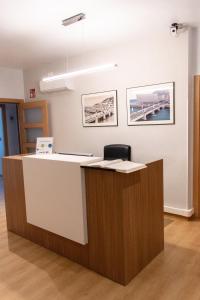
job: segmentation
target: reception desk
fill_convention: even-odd
[[[77,171],[67,171],[67,164],[62,161],[53,161],[49,159],[45,162],[40,161],[36,158],[38,166],[33,163],[34,158],[25,158],[22,164],[22,156],[4,157],[3,164],[7,226],[8,230],[17,234],[68,258],[117,282],[125,285],[157,255],[163,250],[164,244],[163,215],[163,160],[156,161],[146,164],[147,168],[134,172],[125,174],[110,170],[89,167],[86,162],[84,165],[79,161],[71,168]],[[40,165],[41,173],[31,172]],[[70,209],[73,210],[74,222],[70,217]],[[74,228],[74,224],[79,225],[75,235]],[[41,179],[45,187],[41,186]],[[46,196],[50,192],[50,199]],[[77,190],[77,185],[82,188]],[[67,156],[63,160],[68,161]]]

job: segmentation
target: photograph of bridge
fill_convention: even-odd
[[[174,124],[174,82],[169,82],[171,83],[166,83],[150,85],[141,87],[127,88],[127,101],[128,121],[128,125],[143,125]]]
[[[82,95],[82,105],[83,125],[85,127],[91,127],[112,126],[116,126],[118,125],[117,114],[117,92],[118,91],[114,90],[113,91],[103,92],[94,93],[92,94]]]

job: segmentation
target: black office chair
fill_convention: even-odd
[[[131,146],[122,144],[111,144],[113,145],[108,145],[104,146],[104,160],[110,160],[119,159],[126,160],[130,161],[131,159]]]

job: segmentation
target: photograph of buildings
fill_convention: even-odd
[[[115,89],[114,91],[102,92],[92,94],[82,95],[82,104],[83,126],[85,127],[117,126],[118,122],[117,117],[117,92]]]
[[[127,101],[128,121],[128,125],[142,125],[165,124],[174,124],[174,82],[169,82],[171,83],[166,83],[140,87],[130,88],[127,89]]]

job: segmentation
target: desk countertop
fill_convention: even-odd
[[[102,159],[101,157],[93,157],[74,155],[54,154],[35,154],[33,155],[27,155],[22,157],[23,160],[28,158],[29,159],[34,159],[49,160],[58,161],[80,163],[80,164],[84,163],[84,164],[88,162],[89,163],[98,161]]]

